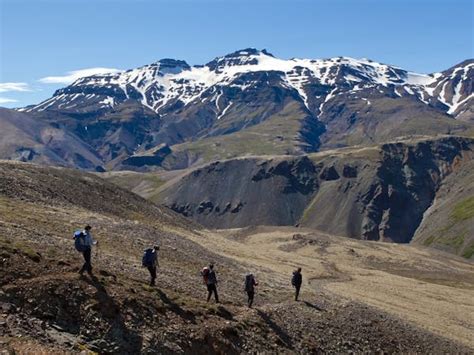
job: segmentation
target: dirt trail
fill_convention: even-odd
[[[359,241],[329,236],[310,230],[286,227],[257,227],[259,228],[224,230],[207,233],[200,239],[190,237],[193,241],[235,260],[248,265],[250,270],[254,270],[262,281],[262,289],[279,287],[288,289],[289,280],[292,270],[298,266],[302,267],[307,287],[303,289],[303,299],[308,300],[317,300],[325,296],[335,302],[357,302],[373,307],[444,337],[459,341],[474,349],[474,340],[472,336],[474,329],[474,265],[454,256],[406,245],[385,244]],[[451,280],[448,286],[445,280]]]

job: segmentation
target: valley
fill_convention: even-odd
[[[111,172],[99,175],[132,190],[144,197],[166,205],[175,211],[210,228],[231,228],[264,225],[309,227],[335,235],[357,239],[428,245],[471,258],[474,245],[472,230],[473,222],[472,206],[468,202],[471,195],[473,139],[465,137],[446,136],[433,138],[401,139],[395,142],[372,146],[344,148],[299,156],[252,156],[218,161],[193,169],[156,173]],[[457,218],[451,216],[464,202],[467,206],[461,217]],[[446,206],[438,214],[433,212],[439,209],[432,204]]]

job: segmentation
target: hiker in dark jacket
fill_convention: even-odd
[[[209,302],[211,297],[212,293],[214,293],[214,295],[216,303],[219,303],[219,301],[217,289],[217,278],[216,274],[214,270],[214,266],[215,265],[211,264],[209,266],[209,270],[207,274],[207,278],[206,282],[208,291],[207,302]]]
[[[80,276],[81,275],[86,271],[89,275],[93,276],[92,269],[91,259],[92,253],[92,249],[93,245],[97,245],[99,241],[95,241],[92,237],[91,233],[90,232],[92,228],[90,225],[87,225],[82,232],[83,234],[82,239],[83,237],[83,241],[82,243],[84,247],[82,252],[84,259],[85,262],[79,272]]]
[[[150,286],[154,286],[156,285],[155,281],[157,276],[157,267],[159,267],[158,258],[158,252],[160,248],[157,244],[152,248],[146,249],[144,253],[142,261],[142,265],[147,268],[150,274]]]
[[[298,301],[300,290],[302,283],[302,279],[301,268],[298,268],[297,270],[293,272],[292,281],[291,279],[292,284],[295,289],[295,301]]]
[[[254,300],[255,290],[255,286],[259,285],[258,284],[253,274],[251,273],[250,273],[246,275],[245,282],[245,291],[247,292],[248,298],[248,307],[251,308]]]

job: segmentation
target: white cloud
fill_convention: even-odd
[[[52,76],[46,77],[39,79],[39,82],[47,84],[70,84],[80,78],[99,74],[114,73],[121,72],[121,70],[113,68],[107,68],[97,67],[95,68],[90,68],[78,70],[67,72],[67,74],[62,76]]]
[[[12,99],[1,97],[0,98],[0,104],[4,104],[18,102],[18,100]]]
[[[10,92],[14,91],[19,92],[27,92],[32,91],[28,84],[27,83],[19,82],[8,82],[6,83],[0,83],[0,92]]]

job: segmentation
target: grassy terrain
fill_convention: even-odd
[[[9,254],[14,253],[19,253],[27,257],[31,260],[37,262],[41,260],[41,255],[36,252],[32,247],[20,241],[13,241],[2,236],[0,236],[0,248],[2,251],[0,254],[1,257],[8,257]]]
[[[131,191],[152,201],[156,202],[155,192],[167,181],[157,173],[153,172],[147,173],[139,173],[128,171],[124,171],[122,172],[114,172],[100,173],[97,175],[121,187]]]
[[[474,255],[474,243],[468,246],[468,247],[464,249],[462,256],[468,259],[472,258]]]
[[[453,219],[454,223],[474,218],[474,196],[472,196],[461,201],[455,206],[453,211],[452,212],[450,217]]]
[[[344,105],[345,110],[328,122],[328,131],[323,137],[323,147],[330,147],[360,145],[382,143],[400,137],[416,137],[420,134],[434,136],[444,134],[465,134],[473,129],[472,123],[456,121],[443,114],[425,107],[420,106],[420,103],[410,99],[384,97],[371,99],[371,105],[367,105],[366,101],[355,99],[346,100]],[[328,106],[325,110],[331,111]]]
[[[432,245],[435,243],[447,246],[454,249],[464,257],[469,259],[474,255],[474,242],[471,237],[469,242],[468,237],[468,231],[463,229],[457,234],[453,234],[453,230],[462,222],[469,221],[474,218],[474,197],[469,197],[458,202],[454,207],[449,217],[449,224],[442,229],[437,236],[432,236],[423,242],[426,245]]]
[[[474,240],[474,163],[468,160],[465,164],[458,167],[446,179],[437,193],[437,197],[416,234],[414,241],[419,242],[424,245],[452,251],[468,259],[473,258]]]
[[[176,160],[182,159],[182,155],[186,155],[201,163],[209,162],[215,160],[227,159],[247,155],[254,155],[295,154],[302,153],[302,149],[305,144],[301,139],[300,132],[302,121],[306,115],[300,108],[298,103],[293,102],[286,105],[283,110],[266,119],[263,123],[242,130],[235,133],[219,136],[206,138],[196,141],[175,145],[172,147],[173,153],[164,160],[163,165],[174,165]]]

